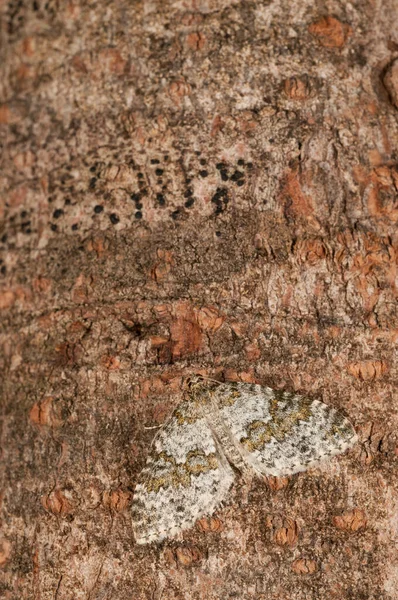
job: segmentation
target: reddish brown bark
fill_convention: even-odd
[[[396,0],[342,2],[205,0],[77,2],[13,2],[3,2],[0,116],[2,151],[0,222],[0,363],[2,375],[2,461],[0,563],[0,597],[8,599],[156,599],[373,600],[398,598],[397,542],[397,340],[398,169]],[[153,548],[134,545],[129,512],[135,479],[143,464],[154,434],[180,400],[182,377],[194,372],[300,391],[344,410],[354,423],[362,441],[352,452],[293,480],[272,478],[234,487],[229,504],[174,541]]]

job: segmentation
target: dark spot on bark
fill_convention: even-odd
[[[141,219],[142,217],[143,216],[141,211],[137,211],[134,216],[135,216],[136,219]]]
[[[160,193],[159,192],[156,196],[157,201],[160,206],[164,206],[166,204],[166,200],[165,199],[164,194]]]
[[[216,214],[217,215],[222,213],[229,201],[228,195],[228,191],[224,188],[217,188],[217,189],[211,200],[212,203],[216,205],[215,215]]]
[[[237,170],[231,175],[230,179],[235,182],[236,182],[243,178],[244,176],[243,172]]]
[[[102,205],[97,205],[94,207],[94,211],[96,214],[100,214],[104,209]]]
[[[109,216],[110,220],[112,224],[116,225],[120,220],[119,216],[115,213],[111,213]]]

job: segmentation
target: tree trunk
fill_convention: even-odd
[[[397,294],[398,230],[397,170],[398,46],[396,1],[224,0],[19,2],[3,1],[0,126],[2,145],[0,252],[1,367],[2,387],[1,597],[7,599],[217,600],[229,598],[275,600],[374,600],[398,598],[397,402],[396,397],[398,322]],[[137,546],[132,532],[130,507],[134,485],[157,429],[181,400],[182,378],[196,372],[231,381],[258,382],[321,399],[348,414],[362,441],[350,452],[294,478],[256,480],[248,487],[239,477],[228,504],[184,534],[158,545]]]

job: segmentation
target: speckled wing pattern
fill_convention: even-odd
[[[212,514],[217,506],[225,500],[234,479],[234,474],[225,456],[214,437],[211,430],[196,403],[187,401],[181,404],[173,414],[170,420],[155,437],[146,465],[140,474],[135,490],[132,510],[134,532],[137,543],[143,544],[160,541],[166,537],[172,537],[180,531],[190,527],[205,514]]]
[[[230,464],[242,471],[249,470],[259,474],[279,476],[300,472],[346,450],[358,440],[351,424],[342,413],[318,400],[253,384],[209,382],[200,378],[194,378],[189,386],[188,397],[175,411],[170,420],[156,435],[146,465],[139,476],[133,499],[133,525],[136,541],[141,544],[158,542],[192,526],[202,516],[211,514],[227,497],[235,476]]]
[[[289,475],[303,471],[326,459],[343,452],[355,443],[357,438],[352,426],[342,413],[318,400],[312,400],[303,396],[256,385],[235,383],[219,385],[214,394],[215,399],[222,421],[228,429],[244,460],[259,474],[279,476]]]

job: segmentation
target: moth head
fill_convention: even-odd
[[[183,384],[183,389],[187,392],[193,396],[201,393],[205,390],[211,390],[220,385],[220,382],[216,380],[200,374],[195,374],[186,378]]]
[[[195,374],[186,378],[183,384],[184,389],[188,391],[189,392],[193,392],[203,387],[204,383],[205,385],[206,378],[202,376],[199,374]]]

